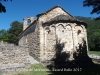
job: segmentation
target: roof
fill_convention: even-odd
[[[48,10],[43,13],[37,15],[38,18],[43,15],[46,14],[54,9],[59,7],[60,8],[70,16],[67,16],[68,19],[66,20],[70,19],[71,21],[72,19],[77,20],[77,19],[66,11],[60,6],[58,5],[59,6],[54,6],[54,7]],[[65,18],[67,17],[65,16],[61,16]],[[59,15],[59,17],[60,17],[60,16]]]
[[[71,16],[67,15],[68,16],[64,15],[59,15],[49,20],[51,21],[56,20],[54,21],[63,20],[70,20],[74,21],[77,20],[77,19]]]
[[[64,15],[62,14],[55,17],[51,19],[47,22],[45,23],[49,23],[55,21],[66,21],[71,22],[82,23],[86,25],[88,25],[86,23],[77,19],[73,16],[70,14],[68,13],[70,12],[68,12],[62,8],[62,7],[58,5],[59,6],[54,6],[54,7],[48,10],[43,13],[37,15],[38,18],[37,19],[43,15],[44,15],[53,10],[54,9],[59,7],[60,8],[66,13],[69,15]]]
[[[54,7],[48,10],[43,13],[37,15],[38,18],[36,19],[38,20],[39,17],[46,14],[54,9],[59,7],[60,8],[69,15],[59,15],[51,20],[49,21],[58,20],[64,20],[75,21],[79,22],[78,21],[83,23],[84,22],[77,19],[73,16],[70,14],[68,13],[70,12],[68,12],[62,8],[62,7],[58,5],[59,6],[54,6]],[[84,23],[86,24],[85,21]]]
[[[87,25],[86,24],[86,23],[82,21],[80,21],[77,19],[73,17],[73,18],[69,16],[63,15],[61,15],[57,16],[42,24],[52,23],[61,21],[59,22],[66,22],[79,23]]]

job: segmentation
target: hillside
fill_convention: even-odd
[[[86,20],[92,20],[96,18],[89,17],[77,16],[74,17],[76,18],[83,21]]]

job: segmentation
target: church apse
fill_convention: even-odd
[[[56,54],[56,53],[59,49],[62,54],[64,51],[65,53],[69,53],[70,55],[69,60],[72,59],[73,59],[72,53],[74,48],[72,47],[74,47],[73,44],[73,33],[71,25],[68,23],[56,23],[58,24],[53,24],[49,26],[44,27],[44,47],[43,45],[44,49],[45,59],[48,60],[52,60],[50,59],[55,58]],[[57,49],[57,44],[63,45],[63,48],[61,49],[60,49],[61,48]]]
[[[87,42],[86,27],[83,25],[75,23],[63,22],[53,22],[55,23],[50,24],[52,23],[43,24],[43,34],[44,42],[43,42],[44,44],[43,49],[44,55],[44,59],[47,60],[51,60],[56,58],[57,52],[64,53],[65,53],[70,56],[67,58],[65,59],[68,60],[74,60],[75,58],[74,59],[74,54],[76,53],[75,57],[76,56],[78,56],[83,53],[83,55],[85,51],[86,52],[85,55],[87,54]]]

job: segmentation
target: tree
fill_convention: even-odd
[[[95,31],[93,34],[93,35],[92,39],[93,37],[92,41],[95,45],[94,44],[94,49],[98,51],[100,51],[100,32],[99,34],[100,30],[98,31]]]
[[[2,40],[9,43],[13,43],[17,45],[18,45],[18,36],[22,31],[22,23],[17,21],[13,21],[15,22],[12,22],[10,26],[11,26],[7,31],[4,29],[0,30],[0,41],[2,41]]]
[[[0,4],[0,10],[1,14],[3,11],[5,14],[6,10],[5,6],[3,6],[1,2]],[[9,0],[4,0],[2,0],[6,2]],[[13,0],[10,0],[11,1]]]
[[[92,6],[93,8],[91,12],[91,14],[97,13],[95,14],[100,14],[100,0],[84,0],[83,2],[83,6],[89,6],[87,7]],[[100,19],[100,16],[96,18],[96,19]]]
[[[3,30],[0,30],[0,41],[2,41],[3,39],[3,41],[7,42],[8,38],[7,37],[7,31],[5,29],[1,29]]]
[[[13,21],[15,22],[12,22],[10,26],[11,26],[9,30],[8,31],[8,41],[9,43],[13,43],[17,45],[18,43],[18,36],[22,31],[22,23],[17,21]]]
[[[95,19],[90,17],[85,17],[79,16],[75,18],[82,20],[87,23],[88,27],[87,28],[87,33],[88,37],[87,35],[88,41],[88,46],[90,51],[100,51],[100,42],[99,44],[100,38],[100,21],[99,20],[95,21]]]
[[[0,10],[1,14],[2,12],[6,12],[5,6],[3,6],[0,2]]]
[[[100,21],[98,21],[100,20],[96,21],[93,19],[89,19],[87,20],[83,20],[88,24],[87,31],[88,37],[87,35],[88,39],[89,50],[99,51],[98,50],[100,51],[100,46],[99,48],[100,44],[99,42],[100,40],[99,36],[100,38],[100,33],[99,35],[100,31]]]

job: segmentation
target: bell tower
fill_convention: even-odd
[[[33,21],[37,20],[33,17],[27,17],[29,18],[24,18],[23,21],[23,32]]]

